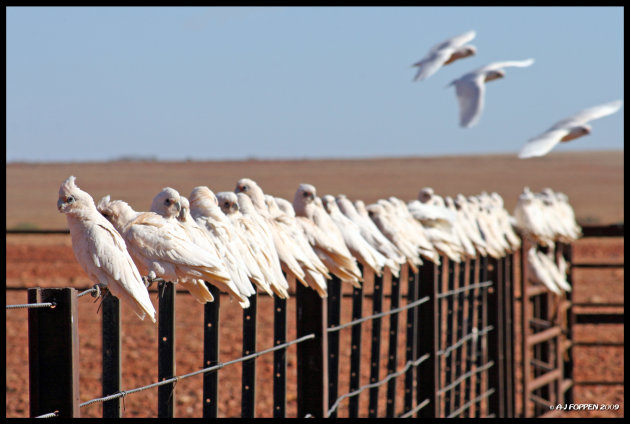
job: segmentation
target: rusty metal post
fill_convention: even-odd
[[[34,417],[51,412],[58,411],[58,416],[64,418],[79,417],[79,355],[77,294],[74,288],[49,289],[37,288],[29,288],[28,293],[28,303],[54,303],[54,308],[32,308],[28,310],[29,368],[29,392],[30,416]]]

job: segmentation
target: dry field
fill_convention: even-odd
[[[521,160],[512,155],[499,155],[347,160],[248,161],[238,162],[129,162],[42,164],[8,164],[6,168],[6,227],[66,228],[65,218],[55,210],[59,186],[69,175],[76,175],[77,185],[98,200],[105,195],[124,200],[137,210],[148,210],[153,196],[166,186],[174,188],[186,197],[194,186],[205,185],[215,192],[233,190],[238,179],[245,177],[255,179],[265,192],[291,200],[299,183],[315,184],[319,195],[344,193],[351,199],[361,199],[368,203],[391,195],[406,200],[416,199],[419,189],[430,185],[440,195],[473,194],[496,191],[503,197],[508,211],[512,211],[524,186],[528,186],[535,192],[547,187],[567,193],[580,222],[611,223],[623,221],[623,151],[605,152],[555,153],[538,159]]]
[[[58,186],[68,175],[75,174],[79,187],[91,193],[96,200],[107,194],[127,201],[137,210],[148,210],[153,196],[164,186],[170,186],[187,195],[194,186],[206,185],[215,191],[232,190],[240,177],[256,179],[266,192],[290,199],[299,183],[306,182],[316,185],[319,195],[344,193],[353,199],[363,199],[366,203],[392,195],[408,200],[415,198],[420,187],[431,186],[440,194],[451,195],[496,191],[503,196],[508,210],[512,210],[523,187],[527,185],[535,191],[548,187],[567,193],[580,221],[603,224],[623,221],[623,152],[556,154],[537,161],[521,161],[508,156],[456,157],[367,160],[208,162],[169,163],[153,162],[127,162],[88,164],[7,164],[7,228],[66,229],[65,219],[56,209]],[[6,284],[8,288],[45,287],[74,287],[81,289],[92,286],[74,257],[69,236],[26,236],[6,235]],[[148,322],[141,322],[123,306],[123,390],[157,382],[157,328]],[[27,311],[7,311],[6,366],[6,417],[28,417]],[[101,358],[100,317],[90,296],[79,299],[80,376],[80,398],[82,402],[101,396],[100,387]],[[177,293],[177,375],[200,369],[203,345],[202,324],[203,308],[186,293]],[[220,361],[227,361],[241,356],[241,309],[222,296]],[[623,351],[623,347],[610,351],[577,351],[575,378],[591,379],[599,364],[610,364],[606,377],[613,379],[623,374]],[[220,371],[220,416],[238,416],[240,412],[240,364]],[[176,417],[201,417],[201,376],[179,381],[176,391]],[[623,386],[576,387],[575,402],[621,403],[621,411],[582,416],[623,416]],[[124,417],[152,417],[156,415],[157,390],[151,390],[128,396],[124,402]],[[261,296],[258,348],[272,347],[271,301]],[[295,346],[289,349],[288,416],[295,416]],[[257,359],[257,377],[259,382],[271,380],[271,355]],[[257,416],[271,416],[270,394],[257,392]],[[26,290],[6,290],[6,304],[26,303]],[[82,417],[101,417],[100,403],[81,409]],[[605,329],[605,333],[623,341],[623,325]],[[599,337],[598,329],[585,329],[582,338]],[[288,316],[295,316],[294,304],[289,301]],[[295,329],[289,328],[288,340],[295,338]],[[602,291],[599,285],[592,287],[592,295]],[[619,276],[613,276],[612,283],[619,285]],[[350,321],[346,311],[341,322]],[[156,292],[150,295],[157,307]],[[371,326],[365,325],[365,339]],[[368,399],[362,396],[361,401],[364,406]],[[340,394],[348,388],[339,386]]]

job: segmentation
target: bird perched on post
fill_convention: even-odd
[[[187,234],[176,220],[169,220],[154,212],[138,212],[125,202],[121,200],[110,200],[109,196],[105,196],[98,204],[98,209],[119,231],[127,243],[131,255],[140,270],[151,278],[160,277],[171,282],[203,280],[209,281],[236,298],[243,308],[250,306],[248,299],[238,291],[233,289],[229,275],[225,273],[223,265],[218,257],[210,251],[206,251],[191,241]],[[196,290],[192,289],[191,293],[197,300],[204,303],[209,300],[196,296]],[[179,212],[181,205],[174,208]]]
[[[451,38],[436,45],[419,61],[413,64],[414,67],[418,67],[418,71],[414,78],[414,81],[424,80],[439,70],[442,66],[447,65],[459,59],[465,58],[476,54],[476,49],[473,45],[464,45],[476,37],[476,31],[469,31]]]
[[[155,323],[155,310],[150,300],[148,292],[140,274],[129,253],[124,239],[109,221],[100,214],[95,205],[92,197],[86,192],[76,186],[74,176],[70,176],[60,186],[57,207],[61,213],[65,213],[72,240],[73,251],[77,260],[93,282],[107,287],[111,294],[115,296],[131,307],[134,312],[143,320],[146,314]]]

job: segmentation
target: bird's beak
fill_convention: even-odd
[[[180,202],[177,202],[174,204],[178,213],[181,211],[181,206]]]
[[[61,211],[61,209],[64,203],[62,200],[63,199],[58,199],[57,206],[58,210]]]

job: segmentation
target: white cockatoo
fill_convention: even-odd
[[[476,36],[476,31],[469,31],[446,40],[436,45],[419,61],[411,65],[419,68],[414,78],[414,81],[424,80],[438,71],[441,67],[449,64],[457,60],[471,56],[476,53],[476,48],[472,45],[465,45]]]
[[[156,312],[149,297],[148,291],[143,282],[142,278],[127,249],[124,239],[109,221],[99,213],[91,196],[76,186],[74,176],[70,176],[60,186],[57,207],[60,212],[66,214],[67,221],[71,236],[73,250],[77,260],[93,282],[107,287],[111,294],[122,300],[126,304],[143,320],[146,314],[155,324],[156,320]]]
[[[340,231],[330,216],[325,210],[316,196],[316,190],[314,186],[309,184],[300,184],[294,195],[293,204],[297,220],[302,227],[310,244],[324,264],[328,267],[329,271],[344,281],[350,283],[355,287],[359,288],[363,277],[356,261],[349,250]]]
[[[610,115],[618,111],[624,103],[620,100],[604,104],[585,109],[567,118],[560,121],[555,124],[545,132],[529,140],[524,146],[518,155],[520,159],[535,157],[544,156],[558,144],[562,142],[567,142],[591,133],[591,128],[586,122]]]
[[[343,237],[345,243],[353,256],[362,264],[364,268],[369,268],[378,276],[382,275],[383,268],[386,266],[391,270],[393,276],[398,277],[400,268],[396,263],[387,258],[369,244],[362,236],[359,226],[352,221],[341,212],[333,195],[325,195],[321,198],[325,210],[339,229]]]
[[[534,282],[543,284],[552,292],[558,295],[562,293],[556,284],[548,269],[547,265],[542,262],[541,261],[535,246],[534,246],[529,249],[527,259],[530,280]]]
[[[280,280],[277,274],[276,265],[272,262],[275,258],[270,250],[274,246],[269,246],[264,236],[260,234],[260,229],[251,217],[245,215],[240,212],[237,193],[224,191],[216,193],[217,200],[222,211],[232,223],[236,234],[247,247],[252,257],[256,262],[263,275],[267,293],[272,296],[274,292],[281,298],[285,299],[289,297],[288,290],[288,283],[283,275]],[[281,267],[278,258],[277,263],[277,268]]]
[[[483,111],[485,99],[485,83],[505,76],[505,71],[501,68],[510,67],[528,67],[534,63],[533,59],[518,61],[505,61],[492,63],[470,72],[453,81],[449,85],[455,85],[456,94],[459,105],[460,115],[460,126],[465,127],[473,127],[479,120]]]
[[[335,200],[341,212],[356,224],[358,225],[362,236],[376,249],[382,254],[399,265],[406,263],[406,258],[400,251],[377,227],[367,214],[364,216],[359,213],[353,203],[343,193],[336,196]]]
[[[230,276],[243,295],[249,296],[254,294],[255,290],[251,282],[253,276],[252,271],[255,267],[254,261],[234,233],[232,224],[219,207],[217,198],[213,191],[206,186],[198,186],[193,188],[188,198],[190,206],[190,214],[197,224],[205,230],[209,237],[213,240]]]
[[[233,286],[229,284],[231,278],[224,272],[225,268],[216,253],[204,250],[192,242],[177,220],[169,220],[154,212],[138,212],[122,200],[110,200],[108,195],[98,202],[98,209],[119,231],[125,240],[132,258],[141,271],[152,279],[160,277],[173,283],[178,283],[180,279],[187,282],[203,280],[211,282],[238,299],[242,307],[249,307],[249,300],[239,292],[232,290]],[[199,288],[200,284],[191,283],[183,286],[200,302],[210,301]],[[174,206],[178,212],[180,207]]]

